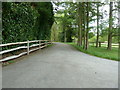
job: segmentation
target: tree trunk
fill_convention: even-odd
[[[113,22],[112,18],[112,14],[113,6],[113,2],[110,2],[110,7],[109,20],[109,24],[108,37],[108,45],[107,49],[110,50],[111,50],[112,46],[112,30],[111,32],[112,28],[112,20]]]
[[[97,2],[97,36],[96,43],[96,47],[98,47],[99,39],[99,2]]]
[[[109,33],[108,38],[108,50],[111,50],[112,48],[112,35],[113,34]]]
[[[85,50],[89,49],[88,48],[88,38],[89,26],[89,2],[87,2],[87,21],[86,25],[87,23],[86,34],[86,44],[85,42],[86,46],[85,44]]]
[[[67,41],[66,36],[66,29],[64,32],[64,42],[66,42]]]
[[[82,44],[82,18],[81,15],[82,17],[81,8],[81,2],[79,2],[78,5],[78,45],[81,46]]]
[[[83,20],[83,25],[84,23],[83,32],[84,36],[83,37],[83,49],[85,49],[86,41],[86,19],[85,6],[85,2],[83,2],[83,17],[84,15]]]
[[[118,3],[118,26],[119,24],[118,29],[118,37],[119,49],[119,56],[120,54],[120,0]],[[120,56],[119,59],[120,61]]]

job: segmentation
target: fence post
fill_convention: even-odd
[[[48,43],[47,39],[46,42],[46,48],[48,44]]]
[[[41,40],[39,40],[39,49],[42,49],[40,48],[41,46]]]
[[[50,40],[50,44],[52,44],[52,40]]]
[[[29,39],[27,42],[27,55],[29,55]]]
[[[99,42],[99,47],[101,47],[101,42]]]

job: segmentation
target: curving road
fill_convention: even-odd
[[[118,62],[100,58],[88,55],[78,51],[69,45],[61,43],[54,43],[56,44],[52,46],[35,52],[30,54],[29,56],[26,56],[19,58],[21,60],[16,63],[3,67],[3,74],[2,72],[3,78],[3,88],[118,88]]]

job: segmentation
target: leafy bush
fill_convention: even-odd
[[[2,42],[5,43],[18,42],[22,41],[33,40],[38,39],[36,40],[45,39],[50,39],[50,30],[52,25],[54,21],[54,17],[52,3],[50,2],[43,2],[45,3],[39,2],[34,3],[28,2],[3,2],[2,5],[2,22],[3,26],[2,31],[2,38],[3,38]]]

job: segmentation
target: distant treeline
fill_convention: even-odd
[[[6,43],[17,42],[29,40],[50,39],[51,30],[50,32],[50,30],[52,25],[54,21],[53,7],[51,2],[19,2],[3,2],[2,5],[2,37],[3,43]]]

